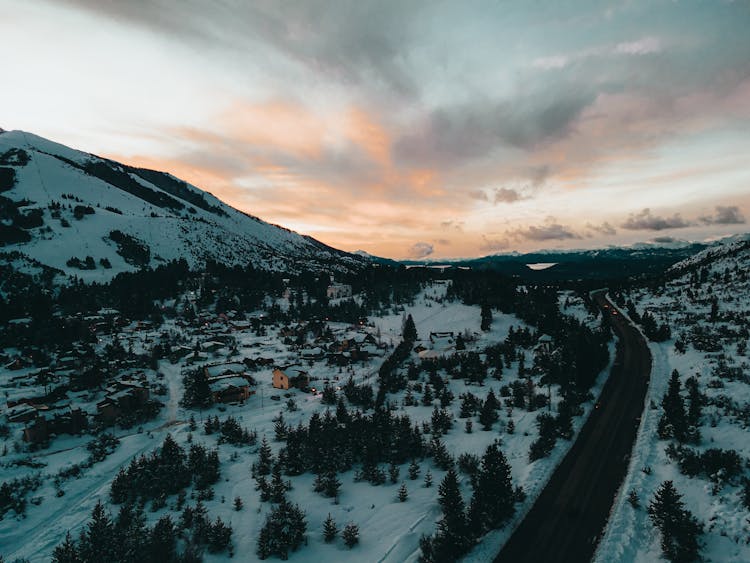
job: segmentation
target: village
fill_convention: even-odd
[[[295,293],[285,291],[253,313],[221,312],[200,306],[200,288],[190,288],[182,295],[161,302],[163,321],[131,320],[112,307],[80,319],[86,330],[80,342],[55,354],[42,366],[30,347],[4,350],[1,390],[4,397],[4,466],[10,476],[28,466],[37,467],[48,480],[28,484],[26,517],[0,519],[0,529],[19,550],[10,552],[35,560],[50,551],[49,542],[80,526],[97,499],[108,498],[112,474],[172,436],[185,447],[196,443],[215,444],[224,477],[206,492],[194,490],[214,514],[244,533],[233,535],[234,549],[252,554],[265,509],[249,471],[266,439],[275,455],[284,455],[278,428],[295,429],[344,406],[370,412],[383,381],[383,366],[392,364],[401,390],[386,394],[385,406],[395,416],[412,418],[415,431],[431,437],[430,448],[441,447],[468,472],[489,445],[500,440],[527,504],[537,494],[571,442],[546,438],[543,451],[529,464],[530,452],[541,439],[538,418],[562,403],[559,388],[544,383],[542,366],[557,354],[554,339],[535,330],[513,315],[496,313],[483,322],[480,307],[446,299],[451,281],[435,280],[425,284],[409,304],[395,304],[384,314],[346,323],[319,318],[285,322],[270,321],[270,311],[289,307]],[[371,492],[378,481],[361,481],[360,469],[341,472],[342,491],[334,504],[315,492],[310,473],[291,478],[289,497],[309,508],[309,530],[319,530],[328,511],[339,521],[365,522],[395,540],[387,545],[366,537],[359,548],[364,559],[404,560],[419,552],[419,535],[433,532],[434,489],[409,481],[409,502],[393,504],[399,469],[391,467],[391,482],[382,484],[376,497]],[[218,424],[237,424],[246,437],[228,450],[210,431]],[[565,311],[594,327],[598,323],[581,300],[571,295],[566,301]],[[197,378],[206,384],[209,398],[201,404],[187,404],[188,384]],[[331,284],[327,292],[333,304],[359,299],[345,284]],[[422,462],[416,473],[438,481],[446,474],[443,462]],[[398,364],[392,363],[403,347],[404,322],[412,318],[417,335]],[[75,497],[84,509],[55,522],[43,514],[55,515]],[[594,399],[572,412],[571,432],[575,432]],[[491,552],[503,539],[503,531],[495,531],[480,547]],[[321,558],[329,547],[315,539],[305,551]],[[153,519],[176,508],[154,500]],[[236,512],[223,500],[234,498],[253,509]],[[412,527],[406,538],[398,532],[403,526]],[[466,479],[461,486],[468,495],[471,481]],[[37,502],[49,507],[40,513]]]

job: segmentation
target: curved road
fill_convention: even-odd
[[[496,563],[522,563],[586,562],[592,559],[599,538],[604,529],[617,491],[625,475],[643,409],[650,375],[651,359],[649,349],[640,333],[632,327],[606,298],[604,291],[596,292],[593,297],[604,313],[610,316],[612,326],[619,338],[616,360],[595,409],[591,413],[577,439],[524,519],[496,558]]]

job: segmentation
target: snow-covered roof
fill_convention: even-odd
[[[245,387],[249,385],[249,383],[245,378],[237,376],[230,376],[228,377],[224,377],[209,381],[209,387],[212,392],[216,392],[223,391],[232,387]]]
[[[238,363],[227,363],[225,364],[216,365],[210,366],[206,366],[206,371],[209,377],[215,377],[230,373],[234,374],[238,373],[242,373],[246,371],[245,365]]]

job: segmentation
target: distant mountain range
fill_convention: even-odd
[[[711,252],[714,248],[717,253],[728,244],[747,239],[747,235],[742,235],[713,243],[684,242],[677,244],[671,243],[666,245],[650,244],[640,244],[629,247],[613,247],[601,249],[585,250],[542,251],[523,254],[519,253],[498,254],[474,259],[447,260],[430,262],[409,260],[400,263],[410,267],[422,266],[427,267],[451,266],[498,272],[527,281],[547,282],[569,280],[606,280],[646,274],[657,274],[696,255]],[[369,257],[375,261],[386,261],[387,259]]]
[[[73,149],[26,132],[0,130],[0,257],[20,268],[44,265],[88,281],[104,281],[123,271],[130,271],[184,257],[192,267],[198,267],[209,260],[230,264],[251,264],[264,269],[293,272],[305,268],[333,272],[360,269],[369,262],[363,257],[337,250],[314,239],[268,223],[231,207],[210,194],[167,173],[133,167]]]

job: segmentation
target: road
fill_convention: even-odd
[[[625,475],[643,409],[650,375],[651,359],[648,347],[640,333],[632,327],[606,298],[604,292],[597,292],[593,297],[604,313],[610,316],[613,328],[619,337],[617,356],[609,378],[602,391],[599,401],[583,427],[577,439],[524,519],[496,558],[496,563],[524,563],[586,562],[592,559],[598,541],[604,529],[618,489]]]

